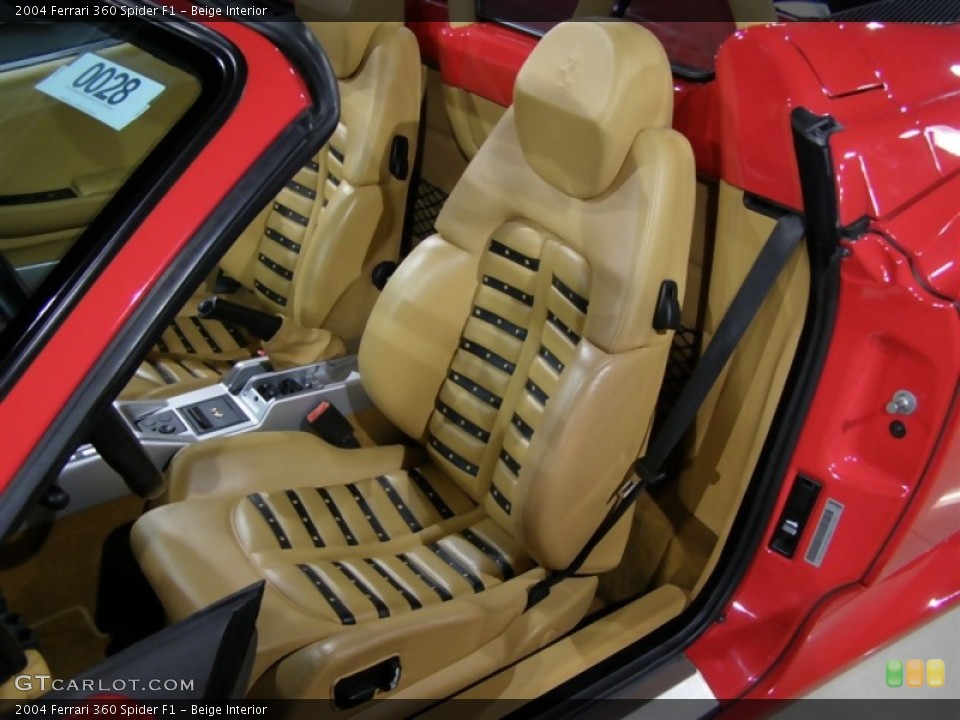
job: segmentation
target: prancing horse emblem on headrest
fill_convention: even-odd
[[[580,65],[581,50],[573,50],[566,61],[560,66],[561,80],[564,86],[569,87],[573,85],[576,79],[576,71]]]

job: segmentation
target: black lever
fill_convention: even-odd
[[[59,486],[54,484],[48,487],[43,493],[40,500],[40,504],[44,507],[58,512],[66,509],[70,502],[70,495]]]
[[[262,340],[270,340],[278,331],[282,323],[281,317],[234,303],[215,296],[202,300],[198,307],[198,314],[200,318],[220,321],[227,324],[243,328],[250,334]]]

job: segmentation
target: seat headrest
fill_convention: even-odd
[[[307,24],[317,37],[328,57],[338,79],[345,79],[354,75],[362,64],[369,50],[373,36],[384,25],[397,25],[401,23],[381,22],[309,22]]]
[[[566,194],[579,199],[595,198],[605,192],[613,183],[639,133],[646,128],[669,128],[672,123],[673,88],[669,61],[659,41],[645,28],[629,22],[569,22],[559,25],[544,36],[519,73],[514,93],[514,114],[520,145],[527,162],[542,179]]]

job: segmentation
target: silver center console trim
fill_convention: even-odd
[[[152,400],[118,401],[115,406],[128,422],[157,468],[164,469],[175,453],[188,445],[204,440],[251,432],[299,430],[301,423],[310,411],[322,402],[328,402],[348,416],[373,405],[361,385],[356,355],[317,364],[272,372],[267,360],[260,358],[239,363],[217,384],[165,399]],[[102,459],[92,446],[84,445],[77,449],[59,476],[58,483],[71,497],[70,505],[58,515],[67,515],[130,494],[125,483]],[[203,430],[188,410],[202,403],[211,414],[236,415],[240,421],[227,427]],[[28,524],[48,521],[54,513],[39,508],[28,520]]]

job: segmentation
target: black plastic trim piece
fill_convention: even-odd
[[[174,683],[180,690],[151,690],[142,685],[138,688],[129,688],[123,694],[132,702],[139,700],[164,701],[204,700],[219,701],[244,699],[249,684],[256,648],[256,622],[265,583],[261,581],[203,609],[177,624],[166,628],[110,657],[56,690],[44,696],[44,702],[78,705],[77,701],[103,697],[103,691],[94,688],[129,686],[129,678],[158,676]]]
[[[399,656],[394,656],[337,681],[334,687],[333,706],[338,710],[347,710],[358,706],[373,699],[380,692],[389,692],[395,689],[399,682],[402,671]]]
[[[394,137],[391,147],[389,162],[389,169],[394,178],[401,180],[406,180],[410,172],[409,149],[409,140],[404,136],[398,135]]]
[[[306,158],[315,156],[335,130],[340,114],[339,97],[333,72],[318,42],[283,44],[284,38],[312,37],[304,26],[281,22],[272,26],[252,24],[252,28],[270,36],[287,54],[293,64],[313,65],[313,75],[328,73],[329,95],[316,95],[314,104],[284,130],[210,215],[134,311],[130,320],[121,330],[26,459],[0,498],[0,538],[12,532],[33,503],[42,493],[86,435],[98,415],[122,390],[142,359],[199,285],[213,270],[222,254],[303,164]],[[242,62],[233,46],[202,26],[166,20],[155,24],[172,36],[179,32],[203,47],[209,42],[216,57],[228,50],[231,63]],[[62,320],[113,254],[107,252],[96,267],[87,270],[83,282],[71,288],[72,300],[65,300],[58,317]],[[140,211],[123,220],[121,238],[132,232],[152,205],[138,205]],[[163,174],[166,183],[157,187],[163,195],[183,169],[176,163]],[[229,114],[237,100],[231,96],[221,109]],[[199,150],[209,138],[200,131],[195,138]],[[157,202],[152,192],[137,200]]]
[[[658,295],[657,303],[652,324],[653,329],[659,332],[676,331],[681,329],[681,316],[682,310],[680,302],[678,284],[673,280],[664,280],[661,285]]]
[[[793,558],[805,530],[822,487],[821,483],[800,475],[795,480],[769,544],[770,549],[789,559]]]
[[[77,196],[74,190],[70,188],[60,188],[52,190],[11,195],[0,195],[0,206],[12,206],[44,203],[62,201],[76,198]]]
[[[802,107],[792,110],[791,117],[795,152],[798,164],[808,242],[814,249],[813,259],[816,267],[824,267],[837,252],[842,232],[839,217],[839,201],[833,172],[834,166],[829,143],[831,136],[844,128],[830,115],[819,116]]]
[[[767,199],[748,192],[744,192],[743,197],[743,203],[746,208],[754,212],[773,219],[778,220],[784,216],[796,212],[785,206]]]

